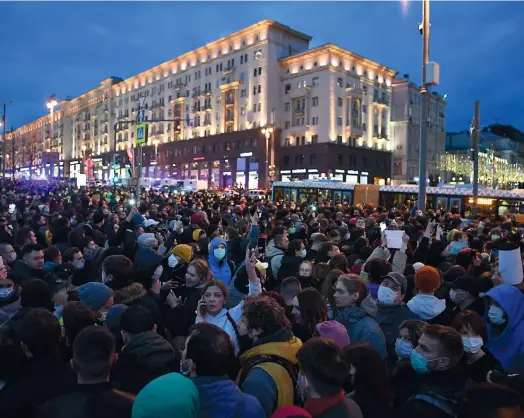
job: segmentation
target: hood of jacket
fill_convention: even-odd
[[[503,330],[498,335],[494,335],[493,326],[487,318],[488,303],[486,303],[486,322],[488,325],[488,342],[486,346],[502,365],[506,373],[520,373],[524,372],[524,297],[519,289],[513,286],[505,285],[500,285],[488,291],[485,296],[488,296],[495,300],[506,313],[508,319]]]
[[[249,416],[248,414],[250,407],[245,404],[251,400],[254,405],[256,401],[248,395],[241,392],[237,385],[233,381],[226,377],[196,377],[191,379],[198,389],[200,397],[200,416],[204,417]]]
[[[156,251],[151,248],[139,248],[136,252],[134,258],[134,263],[137,268],[143,268],[145,269],[152,268],[159,265],[162,261],[163,257]]]
[[[19,311],[21,304],[20,295],[20,291],[17,285],[14,290],[8,297],[4,299],[0,299],[0,325],[7,321],[11,318]]]
[[[32,279],[37,278],[44,280],[45,274],[43,270],[37,270],[33,269],[29,266],[22,260],[17,260],[14,264],[13,268],[10,273],[16,283],[18,284],[22,283],[23,285]]]
[[[275,355],[283,358],[295,365],[299,363],[295,355],[302,345],[301,339],[293,336],[289,340],[282,342],[270,342],[258,345],[250,349],[240,356],[240,364],[243,365],[251,358],[260,355]]]
[[[445,310],[446,306],[446,300],[436,298],[435,296],[422,294],[418,294],[410,300],[407,304],[409,309],[423,320],[429,320],[434,318],[440,314]]]
[[[51,261],[45,261],[43,267],[43,271],[46,272],[52,271],[57,265],[57,264]]]
[[[115,293],[115,303],[126,304],[132,303],[132,302],[137,300],[147,295],[147,291],[141,283],[137,283],[135,282],[128,286],[118,290]]]
[[[217,280],[221,281],[228,286],[231,282],[233,273],[229,265],[228,260],[227,249],[224,258],[220,261],[216,258],[214,254],[214,250],[218,245],[222,244],[226,248],[226,243],[221,237],[216,237],[211,240],[209,247],[208,262],[211,271]]]
[[[279,255],[284,255],[284,251],[281,249],[275,246],[275,244],[274,240],[271,240],[268,245],[267,250],[267,257],[273,257]]]
[[[164,338],[155,332],[151,331],[147,331],[134,335],[131,339],[122,349],[121,357],[129,359],[132,359],[133,363],[138,364],[146,370],[152,372],[172,369],[175,365],[175,353],[170,343]]]
[[[368,295],[361,303],[360,305],[351,305],[347,307],[337,309],[336,320],[344,324],[355,323],[367,316],[374,318],[376,316],[378,309],[376,302]]]

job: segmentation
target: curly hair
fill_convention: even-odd
[[[283,328],[291,329],[291,323],[287,318],[284,310],[277,301],[269,296],[251,296],[244,299],[243,316],[248,322],[248,327],[251,329],[262,329],[262,335],[269,335],[274,333]]]
[[[307,288],[297,294],[301,318],[301,326],[306,330],[313,335],[316,333],[316,325],[320,323],[328,320],[327,306],[321,294],[315,289],[311,288]]]
[[[193,266],[194,267],[198,277],[202,285],[214,279],[214,275],[210,270],[208,263],[204,259],[196,258],[189,263],[188,267]]]

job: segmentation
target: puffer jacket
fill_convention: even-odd
[[[134,335],[131,339],[123,348],[112,374],[113,381],[117,383],[118,388],[130,393],[136,394],[146,385],[157,377],[171,372],[175,372],[179,370],[179,365],[180,357],[166,339],[151,330]]]
[[[378,310],[376,302],[369,295],[358,305],[351,305],[347,307],[338,309],[335,319],[337,321],[346,327],[349,336],[352,343],[359,341],[369,343],[375,347],[383,359],[387,358],[386,340],[383,332],[378,324],[374,319]]]

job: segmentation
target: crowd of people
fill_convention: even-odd
[[[524,370],[524,290],[523,277],[524,229],[509,217],[482,216],[464,220],[457,213],[409,208],[401,209],[317,202],[315,206],[294,202],[257,200],[196,192],[184,193],[144,190],[137,198],[126,188],[75,188],[66,185],[3,181],[0,185],[0,407],[2,418],[149,418],[304,417],[327,418],[468,418],[524,417],[524,385],[520,375]],[[401,241],[388,240],[394,230]]]

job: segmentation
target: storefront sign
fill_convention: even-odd
[[[338,173],[344,174],[344,170],[336,169],[335,172]]]
[[[358,170],[347,170],[347,174],[358,174]]]
[[[308,169],[308,172],[311,173],[318,173],[318,169]]]
[[[291,170],[281,170],[280,173],[283,174],[287,174],[291,173]]]
[[[292,173],[298,174],[301,173],[306,173],[306,169],[294,169],[296,170],[292,170]]]
[[[193,161],[198,161],[205,160],[205,157],[195,157],[194,156]]]
[[[246,153],[242,153],[241,152],[240,157],[250,157],[254,154],[251,152],[244,152]]]

